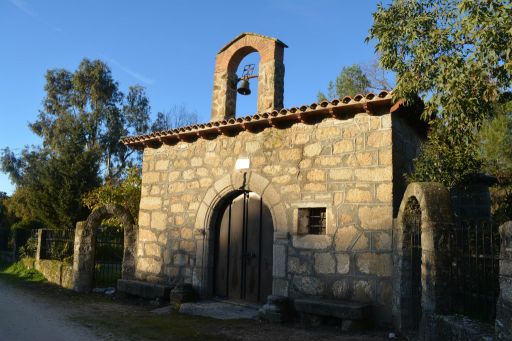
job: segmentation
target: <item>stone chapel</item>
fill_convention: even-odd
[[[392,318],[393,226],[406,186],[403,174],[410,170],[426,133],[426,125],[420,120],[421,106],[406,106],[400,101],[394,102],[389,92],[371,93],[283,109],[285,44],[277,39],[252,33],[242,33],[216,53],[211,118],[211,122],[122,139],[126,146],[143,150],[142,191],[140,206],[134,275],[136,280],[155,284],[190,283],[202,297],[218,297],[264,305],[269,295],[293,298],[314,297],[351,300],[371,303],[377,319],[383,323],[390,323]],[[240,118],[236,116],[237,82],[241,77],[235,73],[243,58],[254,51],[260,55],[256,114]]]

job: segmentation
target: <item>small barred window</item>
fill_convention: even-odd
[[[323,235],[326,234],[326,208],[314,207],[316,208],[298,208],[298,234],[304,235],[307,234]]]

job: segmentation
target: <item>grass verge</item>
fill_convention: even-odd
[[[46,279],[41,273],[36,270],[26,268],[24,264],[20,261],[10,264],[0,263],[0,276],[3,278],[13,280],[20,280],[28,282],[37,283],[41,283],[46,281]]]

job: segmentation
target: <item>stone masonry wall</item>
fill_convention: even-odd
[[[29,269],[34,269],[40,272],[46,279],[50,283],[55,284],[64,288],[71,289],[73,286],[73,271],[72,266],[61,261],[55,260],[45,260],[30,258],[22,258],[21,260],[25,267]]]
[[[197,216],[204,213],[200,206],[210,188],[226,175],[233,174],[235,161],[240,156],[249,157],[251,172],[267,179],[281,197],[281,202],[268,205],[273,215],[283,215],[289,226],[273,226],[284,231],[274,245],[274,293],[294,297],[312,295],[350,299],[374,303],[381,320],[391,321],[391,276],[392,272],[391,237],[393,214],[393,183],[391,114],[376,116],[360,113],[351,118],[341,120],[329,118],[315,125],[296,124],[286,129],[268,128],[258,134],[244,131],[233,137],[221,136],[211,140],[201,139],[191,143],[181,142],[173,146],[164,145],[157,149],[146,148],[144,152],[142,194],[140,209],[136,270],[136,279],[166,284],[178,277],[192,284],[195,268],[201,260],[196,259],[196,236],[202,232],[194,229]],[[297,235],[297,212],[299,207],[327,207],[327,235]],[[210,266],[214,260],[208,259]]]
[[[497,340],[512,340],[512,221],[509,221],[500,226],[501,243],[500,256],[500,294],[498,300],[496,309],[495,336]]]
[[[393,131],[393,166],[393,198],[394,216],[396,216],[402,200],[402,196],[406,189],[407,183],[404,174],[410,173],[413,169],[413,161],[419,154],[422,141],[415,129],[410,126],[405,120],[397,115],[393,115],[392,119]]]

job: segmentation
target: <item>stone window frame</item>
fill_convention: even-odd
[[[292,227],[291,234],[293,246],[302,249],[326,249],[332,242],[332,238],[336,231],[336,226],[335,211],[333,206],[331,203],[323,202],[298,202],[290,204],[293,208]],[[299,208],[326,208],[326,234],[298,234],[298,215]]]
[[[306,207],[308,208],[298,207],[297,235],[326,235],[327,211],[326,207]],[[312,225],[312,217],[319,218],[312,213],[319,213],[320,217],[318,226]],[[322,223],[323,227],[320,227],[321,220],[326,220]],[[313,229],[314,226],[318,228],[318,230]],[[323,213],[323,219],[321,218]]]

